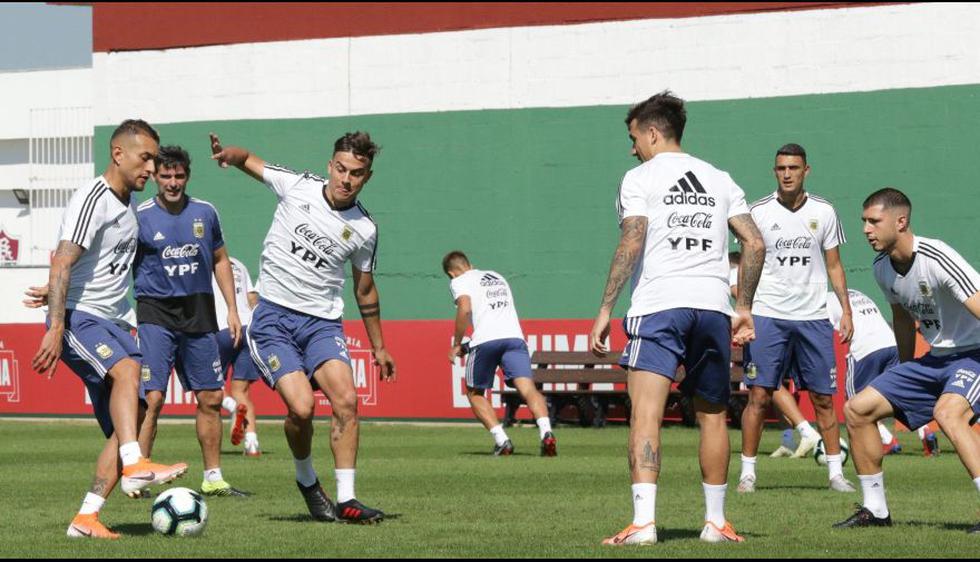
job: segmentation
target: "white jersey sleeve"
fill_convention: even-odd
[[[362,272],[372,272],[376,269],[377,263],[378,230],[377,224],[371,219],[370,223],[373,227],[372,233],[365,239],[363,244],[359,246],[352,255],[351,259],[353,266]],[[370,220],[370,216],[364,208],[360,207],[365,216]]]
[[[750,213],[745,198],[744,191],[734,181],[728,173],[723,174],[727,179],[729,183],[729,201],[728,218],[730,219],[736,216]]]
[[[827,219],[822,229],[822,234],[823,242],[822,246],[825,251],[839,246],[846,242],[846,239],[840,222],[835,209],[830,208],[827,213]]]
[[[288,190],[299,182],[304,176],[286,168],[266,163],[263,170],[263,181],[281,201],[285,197]]]
[[[639,178],[640,174],[636,168],[626,173],[621,183],[619,195],[617,202],[617,210],[620,226],[624,219],[633,216],[648,216],[648,209],[647,194],[643,188]]]
[[[918,251],[931,259],[932,269],[938,280],[959,302],[963,303],[977,293],[980,288],[980,274],[954,249],[940,240],[930,240],[926,242],[920,242]]]
[[[75,191],[70,200],[61,223],[59,240],[69,241],[88,250],[106,221],[105,207],[103,198],[113,196],[106,182],[99,181],[88,189],[80,189]]]

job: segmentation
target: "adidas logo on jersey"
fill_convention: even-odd
[[[669,205],[687,204],[714,207],[716,203],[714,197],[706,195],[706,191],[697,178],[692,172],[688,171],[683,176],[677,180],[677,184],[668,189],[668,193],[663,200],[664,204]]]
[[[503,281],[499,278],[491,274],[485,274],[480,281],[480,285],[484,287],[500,285],[503,285]]]
[[[778,224],[774,224],[770,230],[771,231],[777,231],[781,230]]]
[[[304,204],[299,207],[305,212],[308,213],[310,213],[310,205],[308,204]]]
[[[166,239],[165,238],[165,237],[162,233],[158,231],[155,235],[153,239],[154,241],[158,241]]]

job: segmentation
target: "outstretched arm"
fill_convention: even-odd
[[[595,320],[590,336],[590,349],[595,355],[604,356],[608,351],[605,341],[609,333],[609,323],[612,311],[624,285],[631,276],[644,249],[648,222],[648,218],[644,216],[631,216],[623,219],[621,229],[621,237],[611,264],[599,312]]]
[[[221,168],[226,168],[230,165],[238,168],[246,173],[258,181],[263,181],[263,171],[266,163],[263,159],[243,148],[234,146],[222,147],[221,143],[216,134],[211,133],[209,134],[212,153],[212,160],[216,160]]]
[[[396,376],[394,360],[385,348],[380,319],[380,308],[379,295],[371,272],[364,272],[353,266],[352,271],[354,286],[354,293],[368,337],[371,343],[374,357],[381,370],[380,377],[386,381],[394,381]]]

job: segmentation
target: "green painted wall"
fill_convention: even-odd
[[[635,164],[623,123],[626,106],[376,115],[356,117],[158,124],[164,143],[184,145],[195,159],[190,193],[214,203],[219,209],[231,253],[244,261],[256,275],[261,243],[270,223],[275,198],[260,184],[236,170],[220,170],[209,162],[208,131],[217,132],[224,143],[244,146],[271,162],[324,174],[333,140],[347,130],[368,130],[384,149],[375,162],[375,175],[361,197],[381,228],[378,279],[386,319],[434,319],[452,315],[447,279],[440,270],[440,259],[449,249],[464,249],[478,267],[498,270],[510,279],[521,315],[526,318],[589,318],[595,313],[618,235],[614,203],[621,175]],[[775,149],[789,141],[806,147],[812,169],[807,188],[835,202],[850,242],[841,249],[850,284],[884,303],[869,271],[873,253],[861,236],[860,204],[869,192],[888,185],[905,190],[914,202],[913,225],[918,234],[945,239],[976,266],[980,266],[975,227],[980,201],[974,169],[980,139],[980,85],[939,88],[690,103],[684,148],[730,172],[752,201],[776,189],[771,170]],[[96,147],[106,147],[112,126],[96,129]],[[97,170],[106,165],[105,149],[96,154]]]

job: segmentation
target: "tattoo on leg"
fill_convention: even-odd
[[[647,441],[644,446],[643,458],[639,467],[643,470],[647,470],[660,473],[661,459],[659,446],[657,450],[653,449],[649,441]]]
[[[334,418],[331,432],[333,441],[339,441],[342,437],[347,428],[348,422],[344,417],[338,416]]]
[[[104,495],[108,489],[108,481],[107,479],[96,476],[93,480],[90,488],[90,492],[94,494],[99,495],[104,497]]]

